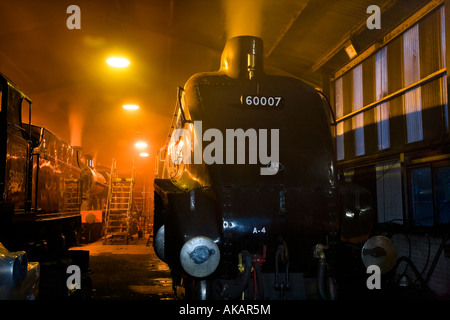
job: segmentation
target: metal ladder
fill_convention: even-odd
[[[126,238],[126,242],[128,245],[128,240],[130,233],[130,222],[133,203],[133,191],[135,183],[135,179],[134,175],[135,169],[135,165],[133,161],[133,169],[131,178],[119,178],[117,174],[116,165],[116,160],[113,159],[111,170],[105,218],[104,243],[106,245],[108,236],[112,238],[118,236]]]

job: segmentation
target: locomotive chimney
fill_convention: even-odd
[[[250,36],[237,36],[229,39],[226,44],[221,57],[221,64],[220,71],[226,74],[228,77],[236,79],[247,79],[251,80],[256,79],[264,74],[263,65],[263,42],[261,38]]]

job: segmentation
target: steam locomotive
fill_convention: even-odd
[[[175,289],[189,299],[304,299],[314,297],[332,297],[336,291],[329,275],[333,271],[332,261],[339,241],[367,237],[370,231],[373,214],[369,194],[362,188],[340,182],[335,171],[335,155],[331,124],[333,116],[325,97],[312,87],[293,77],[265,74],[263,66],[263,42],[259,37],[239,36],[228,40],[222,53],[219,71],[194,74],[178,92],[176,107],[167,142],[159,152],[157,159],[154,202],[154,245],[157,256],[168,264],[172,271]]]
[[[82,161],[80,149],[65,142],[45,128],[31,124],[31,100],[11,81],[0,73],[1,103],[0,128],[0,242],[11,251],[25,250],[34,259],[39,260],[48,257],[58,256],[79,242],[83,224],[80,212],[81,205],[87,214],[94,209],[102,208],[100,199],[107,197],[107,178],[98,172],[91,166]]]

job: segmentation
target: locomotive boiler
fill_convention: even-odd
[[[89,154],[84,154],[81,159],[80,166],[82,169],[81,177],[82,189],[82,200],[80,209],[83,231],[82,241],[89,243],[98,239],[102,236],[103,232],[104,218],[109,186],[110,174],[107,169],[108,168],[95,166],[93,157]]]
[[[323,97],[312,87],[293,77],[265,74],[263,66],[263,44],[260,38],[249,36],[239,36],[228,40],[223,51],[219,71],[194,74],[179,90],[173,121],[166,145],[160,150],[157,161],[154,202],[154,245],[157,256],[168,264],[174,276],[175,287],[183,287],[186,297],[196,299],[276,298],[303,299],[319,292],[308,292],[309,282],[318,282],[317,275],[318,261],[324,262],[324,253],[332,248],[339,233],[341,204],[339,200],[341,195],[335,171],[335,159],[331,126],[332,118]],[[350,201],[349,211],[355,202]],[[358,229],[350,227],[351,233]]]

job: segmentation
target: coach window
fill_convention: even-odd
[[[433,210],[432,187],[432,182],[431,167],[428,166],[426,167],[415,168],[411,170],[411,200],[413,220],[415,225],[422,226],[433,226]]]
[[[335,110],[336,118],[340,118],[344,116],[343,107],[343,78],[341,77],[336,80],[335,85]],[[344,122],[338,122],[336,128],[336,140],[337,160],[344,160]]]
[[[360,58],[339,70],[334,74],[334,96],[335,112],[337,120],[336,135],[337,160],[352,160],[364,155],[372,155],[389,150],[393,152],[401,152],[413,145],[423,145],[446,136],[449,132],[449,125],[447,99],[447,75],[445,61],[445,31],[444,8],[440,7],[419,21],[412,24],[403,32],[397,35],[398,30],[393,31],[393,35],[385,37],[383,46],[372,53],[369,49],[366,57],[363,52]]]
[[[387,49],[388,48],[384,47],[375,54],[375,89],[376,101],[381,99],[388,94],[388,82],[387,59]],[[390,139],[389,116],[389,102],[385,102],[380,104],[375,107],[375,117],[377,125],[378,150],[388,149],[390,146]]]
[[[420,72],[419,29],[419,25],[417,24],[405,32],[403,36],[404,68],[404,88],[420,80]],[[421,87],[418,86],[405,92],[405,96],[404,113],[406,114],[407,142],[409,143],[423,140],[422,112],[421,99]]]
[[[430,165],[420,167],[412,168],[410,172],[411,200],[411,208],[412,218],[415,226],[433,226],[441,224],[450,223],[450,166],[435,166]]]
[[[357,111],[363,107],[363,68],[362,64],[360,64],[353,69],[353,111]],[[364,133],[364,113],[359,113],[352,118],[352,125],[354,133],[355,141],[355,156],[359,156],[365,154]]]
[[[376,192],[378,220],[379,223],[388,222],[392,222],[400,224],[403,224],[403,214],[402,191],[402,186],[401,163],[397,159],[392,161],[388,161],[381,163],[375,164],[376,174]]]
[[[445,223],[450,223],[450,166],[444,166],[435,169],[434,175],[435,179],[434,181],[436,208],[436,220],[438,224]]]

